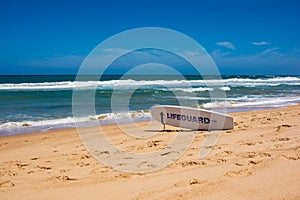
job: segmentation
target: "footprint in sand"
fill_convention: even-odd
[[[193,166],[200,165],[207,165],[207,162],[205,161],[185,161],[187,162],[182,162],[181,165],[183,167]]]
[[[120,174],[113,176],[116,178],[130,178],[130,175],[126,173],[120,173]]]
[[[261,160],[249,160],[248,165],[256,165],[262,162]]]
[[[0,147],[4,147],[5,146],[9,144],[7,143],[0,143]]]
[[[235,132],[232,130],[228,130],[224,133],[227,135],[233,134]]]
[[[29,164],[25,163],[17,163],[16,166],[20,168],[23,168],[29,166]]]
[[[263,157],[271,157],[271,154],[266,152],[248,152],[243,155],[241,156],[244,158],[248,158]]]
[[[276,131],[278,132],[283,129],[285,128],[289,128],[293,126],[288,124],[282,124],[284,125],[277,126],[277,130]]]
[[[90,164],[91,163],[79,162],[75,164],[80,167],[89,166]]]
[[[199,179],[193,178],[195,179],[190,180],[189,185],[193,185],[200,184],[206,183],[205,182]]]
[[[240,166],[244,166],[246,164],[243,162],[239,161],[233,164],[236,164],[234,165]]]
[[[217,161],[217,163],[223,163],[227,162],[227,160],[223,158],[218,158]]]
[[[238,142],[239,145],[243,145],[250,146],[255,145],[258,143],[255,141],[242,141]]]
[[[58,172],[63,173],[70,171],[72,169],[62,169]]]
[[[3,181],[0,181],[0,188],[8,187],[12,187],[16,185],[12,182],[13,181],[7,180]]]
[[[75,178],[72,178],[66,175],[62,175],[64,176],[56,176],[49,179],[51,180],[55,179],[53,180],[64,181],[75,181],[79,179]]]
[[[221,155],[228,155],[233,153],[233,151],[228,150],[224,150],[226,151],[221,152]]]
[[[111,170],[109,169],[111,168],[96,168],[92,169],[89,173],[91,175],[95,175],[99,174],[106,173]]]
[[[300,155],[282,155],[280,156],[288,160],[295,160],[293,161],[298,160],[300,159]]]
[[[272,142],[283,141],[288,141],[291,139],[288,137],[283,137],[279,138],[276,138],[271,140]]]
[[[153,140],[155,141],[152,140],[147,142],[147,146],[151,148],[151,147],[155,147],[159,145],[160,142],[161,144],[162,140]]]
[[[248,170],[239,170],[237,171],[230,171],[225,174],[227,176],[232,178],[239,177],[244,177],[249,176],[253,173]]]
[[[48,170],[52,169],[52,167],[46,166],[42,166],[38,165],[37,168],[44,170]]]
[[[81,159],[87,159],[93,156],[89,155],[86,154],[80,157],[82,158],[79,159],[83,160]]]

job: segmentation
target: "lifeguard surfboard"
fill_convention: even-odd
[[[185,128],[191,129],[202,130],[226,130],[233,129],[233,117],[228,115],[212,111],[201,109],[186,107],[181,106],[163,105],[160,105],[151,107],[151,112],[152,118],[164,124]]]

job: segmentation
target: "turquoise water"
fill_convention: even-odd
[[[100,124],[108,124],[112,123],[125,122],[128,117],[132,118],[136,121],[148,120],[151,119],[149,111],[150,107],[158,104],[177,105],[182,105],[210,109],[219,109],[223,112],[225,107],[227,112],[232,112],[259,109],[280,107],[294,104],[300,101],[300,76],[223,76],[221,81],[213,77],[209,77],[210,80],[202,80],[201,76],[185,76],[186,80],[182,80],[182,77],[170,76],[133,76],[120,79],[120,76],[107,76],[102,77],[100,81],[95,81],[75,82],[76,76],[0,76],[0,135],[9,135],[45,131],[61,128],[74,127],[74,120],[79,121],[82,126],[88,126],[90,120],[98,120]],[[95,94],[95,105],[96,115],[92,115],[86,111],[86,104],[77,106],[80,110],[81,116],[73,117],[72,104],[73,88],[79,89],[84,92],[90,91],[92,87],[96,87]],[[123,102],[117,102],[112,106],[112,94],[122,97],[128,97],[129,101],[127,105]],[[226,98],[222,95],[225,94]]]

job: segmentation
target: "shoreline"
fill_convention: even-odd
[[[75,123],[71,122],[49,125],[40,125],[34,126],[30,125],[26,122],[8,122],[11,123],[17,123],[22,124],[20,127],[12,129],[2,130],[0,137],[11,136],[23,135],[43,133],[54,131],[73,129],[77,129]],[[132,123],[128,121],[133,121],[133,123],[145,122],[151,122],[151,116],[150,111],[143,111],[145,116],[141,117],[136,117],[130,118],[130,120],[126,118],[122,119],[115,119],[119,122],[114,123],[111,118],[104,121],[98,120],[100,121],[86,121],[78,122],[79,128],[90,128],[96,126],[91,124],[97,123],[101,126],[106,126],[122,124],[128,124]],[[293,102],[285,106],[273,107],[259,107],[253,108],[255,107],[235,108],[226,108],[225,114],[231,115],[235,113],[240,113],[253,112],[263,110],[271,110],[283,108],[293,106],[300,104],[300,102]],[[141,111],[131,111],[132,113],[136,112],[138,113]],[[17,131],[17,133],[12,134],[13,131]],[[215,109],[215,113],[220,111]],[[26,128],[30,130],[20,130]],[[146,112],[150,116],[145,115]],[[49,121],[48,119],[44,122]],[[84,118],[89,118],[88,116]],[[101,116],[102,114],[98,115]]]
[[[265,110],[231,113],[234,118],[235,125],[234,130],[220,131],[220,138],[208,156],[202,159],[199,158],[199,151],[205,138],[210,134],[205,131],[192,131],[195,137],[191,145],[187,150],[184,155],[168,166],[158,171],[144,174],[140,173],[133,174],[120,172],[100,163],[86,150],[74,128],[38,133],[0,137],[0,196],[5,199],[19,199],[23,197],[30,199],[80,199],[84,198],[89,199],[195,199],[208,199],[295,199],[300,198],[300,137],[299,133],[300,119],[300,104],[294,106]],[[178,128],[168,126],[169,132],[158,132],[155,136],[145,139],[136,139],[126,135],[115,125],[107,125],[102,127],[106,135],[114,145],[131,152],[142,153],[155,151],[167,146],[176,134],[185,134],[189,131],[177,132]],[[137,122],[133,127],[131,123],[121,125],[133,133],[137,133],[139,128],[144,130],[150,122]],[[162,128],[160,124],[154,124],[156,132]],[[86,131],[93,131],[93,127],[81,128]]]
[[[232,112],[226,112],[226,115],[229,115],[234,117],[237,115],[243,114],[247,114],[253,112],[264,112],[287,108],[297,106],[295,107],[300,106],[300,103],[296,103],[295,105],[291,105],[279,107],[269,108],[261,108],[253,110],[254,109],[248,110],[243,110]],[[36,132],[24,133],[20,133],[12,135],[0,135],[0,138],[5,137],[23,136],[30,135],[40,134],[64,131],[74,131],[78,128],[74,127],[68,127],[64,128],[60,128],[48,129],[45,131]],[[100,127],[113,127],[119,125],[129,125],[134,123],[135,124],[147,124],[151,122],[153,120],[144,119],[142,120],[138,120],[130,123],[126,122],[118,123],[104,124],[100,124]],[[87,129],[91,128],[92,129],[99,126],[90,126],[86,125],[88,126],[77,127],[80,129]],[[175,127],[173,128],[177,129],[175,128],[179,129],[181,128]]]

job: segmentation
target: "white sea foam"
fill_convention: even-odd
[[[80,82],[64,81],[62,82],[54,82],[34,83],[29,83],[9,84],[0,84],[0,90],[61,90],[72,89],[76,87],[94,87],[97,82],[93,81],[82,82],[78,83]]]
[[[202,107],[208,109],[219,108],[223,107],[230,108],[245,108],[250,107],[254,108],[261,107],[269,107],[271,108],[276,107],[280,107],[285,106],[294,105],[298,102],[300,102],[300,97],[278,97],[268,98],[250,99],[246,97],[247,98],[233,99],[231,97],[231,100],[227,99],[227,101],[214,101],[206,103],[203,104]]]
[[[132,79],[122,80],[96,81],[88,81],[84,82],[74,81],[50,82],[38,83],[24,83],[14,84],[8,83],[4,84],[0,84],[0,90],[70,90],[76,88],[96,88],[111,89],[118,88],[120,89],[128,87],[146,87],[144,86],[151,87],[161,86],[170,87],[180,87],[184,86],[205,87],[214,86],[214,89],[216,86],[225,87],[227,91],[229,87],[234,87],[243,86],[247,87],[266,86],[277,86],[282,84],[289,85],[300,85],[300,77],[275,77],[273,78],[260,78],[256,79],[244,78],[235,78],[216,80],[146,80],[137,81]]]
[[[215,88],[207,87],[198,87],[194,88],[172,88],[172,90],[175,90],[187,92],[191,93],[196,92],[202,92],[209,91],[218,90],[229,91],[231,90],[230,87],[219,87]]]
[[[208,87],[188,87],[182,88],[176,87],[174,88],[159,88],[159,90],[166,91],[181,91],[190,93],[197,92],[202,92],[218,90],[229,91],[231,90],[230,87],[214,87],[216,88]]]
[[[190,88],[181,88],[175,87],[177,88],[160,88],[160,90],[167,91],[181,91],[190,93],[197,92],[213,91],[215,89],[213,88],[204,87]]]
[[[186,99],[193,100],[210,101],[215,101],[213,100],[222,101],[230,101],[235,102],[235,101],[239,102],[243,102],[250,101],[254,99],[258,99],[263,97],[260,95],[256,96],[246,95],[245,96],[233,97],[217,97],[219,98],[213,97],[205,97],[189,96],[183,96],[169,97],[169,98]]]
[[[220,90],[226,91],[230,91],[231,90],[230,87],[221,87]]]
[[[45,127],[43,126],[52,127],[58,126],[63,127],[75,127],[75,126],[71,124],[78,123],[84,125],[84,123],[87,123],[93,121],[98,121],[102,123],[100,124],[105,124],[121,122],[124,120],[128,119],[133,120],[145,118],[146,119],[150,119],[151,116],[149,111],[140,110],[138,111],[132,111],[121,113],[110,113],[100,114],[95,116],[79,117],[71,117],[55,119],[46,120],[34,121],[11,122],[7,122],[2,124],[0,124],[0,130],[21,128],[34,127],[40,127],[38,126]]]

